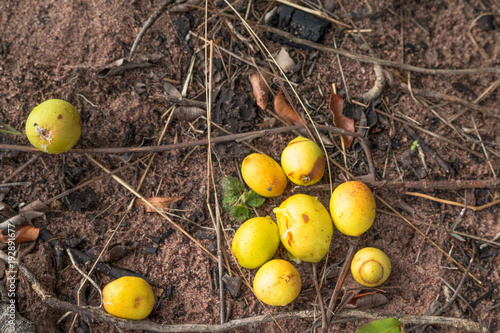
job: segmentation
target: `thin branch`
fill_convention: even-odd
[[[137,147],[118,147],[114,148],[110,147],[100,148],[74,148],[67,152],[68,153],[82,154],[91,153],[119,154],[124,153],[142,153],[161,152],[178,149],[182,149],[195,146],[208,145],[208,139],[203,139],[201,140],[189,141],[175,144],[155,146]],[[291,126],[269,129],[216,137],[210,139],[210,143],[218,143],[242,140],[274,134],[287,132],[299,129],[304,127],[304,125],[300,124]],[[0,150],[12,151],[35,152],[40,152],[36,147],[26,146],[0,144]],[[342,134],[356,137],[363,141],[359,134],[352,132],[329,126],[325,126],[317,125],[317,128],[331,132],[335,134]],[[480,157],[484,157],[480,153]]]
[[[161,7],[152,14],[148,19],[138,34],[133,44],[129,53],[128,59],[131,59],[135,53],[136,50],[140,41],[147,30],[159,17],[161,15],[168,5],[169,5],[175,0],[166,0]]]
[[[118,318],[110,315],[99,309],[78,306],[74,304],[57,299],[43,287],[34,275],[28,269],[25,265],[16,259],[12,260],[4,252],[0,251],[0,259],[10,264],[17,265],[20,270],[35,292],[46,304],[54,308],[66,311],[70,311],[91,319],[126,329],[151,331],[160,333],[181,332],[217,332],[226,331],[236,328],[249,326],[258,323],[263,323],[275,320],[296,319],[313,319],[315,314],[313,310],[308,310],[295,312],[258,316],[234,320],[218,325],[194,324],[167,325],[146,320],[130,320]],[[397,313],[385,313],[369,312],[354,310],[343,310],[337,314],[337,318],[360,319],[380,319],[390,317],[396,317],[404,324],[414,324],[443,325],[457,328],[464,331],[474,333],[489,333],[488,329],[478,323],[466,319],[446,317],[405,315]]]
[[[100,288],[95,281],[86,274],[80,269],[76,263],[70,250],[66,248],[66,251],[72,263],[74,268],[87,280],[93,285],[98,292],[100,296],[100,305],[96,308],[101,308],[103,304],[103,296],[102,292]],[[82,287],[80,287],[77,293],[78,301],[79,303],[79,292],[81,288]],[[83,286],[84,282],[80,285]]]
[[[326,333],[327,327],[327,317],[324,305],[323,299],[321,293],[317,275],[317,263],[315,262],[313,263],[312,264],[312,272],[314,284],[317,295],[318,300],[320,307],[322,318],[321,316],[322,324],[322,331]]]
[[[424,68],[405,64],[393,61],[386,60],[364,55],[358,54],[341,49],[337,49],[296,37],[279,29],[278,29],[264,25],[257,25],[258,28],[284,37],[296,43],[311,47],[311,48],[326,52],[337,54],[363,62],[377,64],[383,66],[399,68],[405,70],[427,74],[436,75],[462,75],[475,74],[496,73],[500,73],[500,67],[473,68],[467,69],[436,69]]]
[[[493,206],[500,203],[500,199],[495,200],[487,204],[480,206],[471,206],[467,205],[457,202],[447,200],[420,193],[416,192],[405,192],[406,195],[409,195],[428,199],[437,202],[439,202],[451,205],[456,206],[462,207],[470,209],[474,211],[479,211]]]

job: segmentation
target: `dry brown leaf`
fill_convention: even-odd
[[[333,121],[336,127],[349,131],[354,132],[355,130],[354,124],[354,120],[344,116],[342,112],[344,102],[343,99],[334,93],[333,92],[330,98],[329,107],[333,114]],[[342,139],[346,148],[350,148],[351,145],[354,138],[353,136],[342,135]]]
[[[258,105],[262,110],[266,109],[269,99],[269,94],[270,92],[268,84],[266,82],[267,80],[259,73],[255,73],[248,77],[253,89],[253,93]]]
[[[20,212],[25,212],[32,211],[45,213],[50,211],[50,207],[48,206],[40,200],[38,199],[24,206],[20,209]]]
[[[40,229],[33,226],[29,224],[25,224],[18,227],[13,230],[11,229],[7,229],[0,232],[0,241],[4,243],[9,243],[9,241],[13,241],[15,243],[31,242],[37,239],[39,234]]]
[[[164,210],[168,209],[171,205],[173,203],[177,201],[182,199],[183,197],[176,198],[166,197],[151,197],[147,198],[144,198],[159,210]],[[155,210],[150,207],[147,203],[142,200],[137,200],[137,204],[145,207],[146,212],[156,212]]]
[[[282,91],[281,91],[275,96],[274,101],[274,108],[276,112],[288,125],[297,124],[304,124],[304,122],[297,112],[288,105],[284,98]]]
[[[177,120],[182,121],[187,121],[189,122],[194,120],[201,116],[202,116],[206,115],[206,111],[202,109],[197,107],[185,106],[180,106],[180,107],[175,108],[173,117]]]
[[[357,295],[349,304],[354,306],[355,309],[362,310],[372,308],[384,304],[388,302],[388,300],[386,296],[378,292],[372,292],[374,293],[363,294]]]

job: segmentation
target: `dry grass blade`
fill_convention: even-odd
[[[402,215],[383,199],[379,196],[377,194],[376,198],[380,201],[399,217],[409,224],[409,225],[423,237],[437,249],[446,256],[458,266],[462,271],[466,270],[464,266],[462,265],[455,259],[449,254],[445,251],[431,239],[427,236],[419,229],[412,223]],[[483,284],[480,280],[476,278],[473,274],[469,272],[468,274],[480,285],[482,286]]]

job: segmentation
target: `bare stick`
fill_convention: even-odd
[[[415,88],[412,88],[411,91],[413,94],[429,98],[441,99],[446,101],[460,104],[466,107],[466,108],[474,110],[484,114],[490,116],[497,118],[500,118],[500,114],[498,113],[496,109],[478,105],[459,98],[454,96],[441,93],[433,91],[429,91]],[[402,83],[400,85],[405,92],[410,92],[409,88],[406,84]]]
[[[450,165],[434,152],[435,151],[431,148],[424,142],[422,140],[408,125],[404,125],[404,127],[406,131],[411,138],[412,139],[417,141],[422,150],[429,154],[446,172],[446,173],[454,175],[455,174],[454,170],[450,167]]]
[[[37,295],[48,305],[54,308],[66,311],[70,311],[103,323],[107,323],[122,328],[136,330],[146,330],[163,333],[178,332],[216,332],[227,331],[235,328],[248,326],[257,323],[263,323],[275,320],[296,319],[314,319],[314,311],[310,310],[270,315],[257,316],[229,321],[221,325],[188,324],[172,325],[167,325],[146,320],[130,320],[118,318],[110,315],[99,309],[78,306],[74,304],[57,299],[43,287],[34,275],[28,269],[25,265],[16,259],[12,260],[4,252],[0,251],[0,259],[11,264],[16,265],[30,284]],[[369,312],[354,310],[343,310],[337,314],[337,318],[358,319],[380,319],[390,317],[396,317],[404,324],[414,324],[443,325],[457,328],[466,332],[479,333],[489,333],[488,329],[478,323],[466,319],[458,318],[431,316],[424,316],[404,315],[397,313],[385,313]]]
[[[29,182],[16,182],[14,183],[2,183],[0,184],[0,188],[10,187],[19,186],[29,186],[33,183]]]
[[[148,19],[138,34],[133,44],[129,53],[128,59],[130,60],[133,56],[134,55],[140,41],[147,30],[158,18],[163,12],[166,8],[169,5],[174,1],[172,0],[166,0],[161,7],[152,14]]]
[[[100,288],[95,281],[86,274],[80,269],[76,263],[70,250],[66,248],[66,251],[72,263],[74,268],[87,280],[93,285],[98,292],[100,296],[100,305],[96,308],[101,308],[103,304],[103,296],[102,292]],[[80,287],[77,293],[78,302],[79,304],[79,297],[80,293],[79,292],[81,288],[82,287]],[[80,286],[83,286],[83,282],[82,285]]]
[[[357,245],[357,242],[350,241],[349,247],[344,264],[343,265],[341,272],[338,277],[330,302],[328,307],[327,324],[328,325],[330,324],[334,311],[335,304],[346,276],[349,270],[350,265],[355,253]]]
[[[79,154],[86,153],[104,153],[109,154],[132,153],[140,153],[161,152],[178,149],[181,149],[208,144],[208,139],[199,140],[167,145],[140,147],[92,148],[74,148],[67,152]],[[305,127],[301,124],[264,130],[241,133],[211,138],[210,143],[219,143],[231,141],[242,140],[263,136],[296,130]],[[335,134],[340,134],[347,135],[359,138],[362,142],[364,140],[359,134],[330,126],[316,125],[318,129],[326,130]],[[40,152],[36,147],[0,144],[0,150],[4,150],[30,152]],[[480,157],[484,158],[484,156],[479,154]]]
[[[317,272],[317,263],[313,262],[315,263],[312,263],[312,271],[314,284],[316,291],[321,312],[322,316],[322,331],[326,333],[327,325],[327,318],[323,300],[320,289],[318,281]]]
[[[460,263],[449,254],[445,251],[437,244],[431,239],[423,233],[423,232],[407,219],[396,210],[388,203],[382,198],[378,195],[376,195],[376,198],[380,201],[392,211],[396,214],[408,224],[416,231],[422,236],[438,250],[446,256],[458,266],[462,271],[463,271],[467,270]],[[468,275],[472,277],[476,283],[477,283],[482,286],[483,284],[482,282],[471,273],[469,271]]]
[[[399,68],[405,70],[427,74],[436,75],[460,75],[475,74],[496,73],[500,73],[500,67],[473,68],[467,69],[435,69],[425,68],[404,64],[398,62],[386,60],[364,55],[354,53],[341,49],[337,49],[296,37],[279,29],[264,25],[257,25],[258,28],[263,30],[268,31],[286,38],[296,43],[311,47],[311,48],[340,55],[357,60],[361,62],[377,64],[383,66]]]
[[[30,160],[29,160],[22,165],[16,170],[13,172],[7,177],[0,182],[0,184],[5,183],[12,179],[29,165],[37,160],[37,159],[43,154],[39,153],[30,158]]]
[[[438,198],[428,195],[416,192],[405,192],[406,195],[408,195],[425,198],[430,200],[447,204],[466,208],[470,209],[474,211],[479,211],[493,206],[500,203],[500,199],[495,200],[487,204],[480,206],[471,206],[467,205],[457,202],[447,200]]]

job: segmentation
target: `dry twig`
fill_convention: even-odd
[[[118,318],[110,315],[101,310],[87,307],[80,307],[74,304],[57,299],[46,290],[24,264],[16,260],[9,260],[8,256],[4,252],[0,251],[0,260],[16,265],[30,284],[35,292],[41,299],[45,303],[54,308],[66,311],[70,311],[91,319],[126,329],[145,330],[162,333],[179,332],[216,332],[227,331],[234,328],[250,326],[256,323],[264,323],[274,320],[297,319],[310,319],[314,318],[314,311],[308,310],[296,312],[276,314],[272,316],[267,315],[233,320],[220,325],[192,324],[167,325],[146,320],[130,320]],[[381,313],[353,310],[343,310],[337,314],[337,318],[356,319],[370,319],[372,320],[390,317],[396,317],[404,324],[411,324],[442,325],[454,327],[467,332],[478,333],[488,333],[487,329],[478,323],[466,319],[434,316],[422,316],[404,315],[397,313]]]

